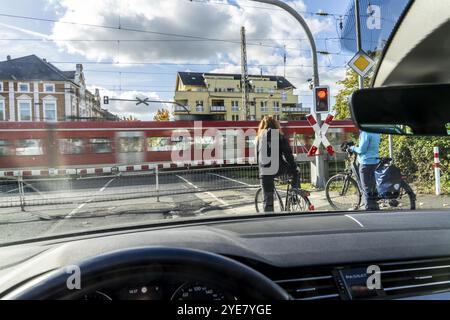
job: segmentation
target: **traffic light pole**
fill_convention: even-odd
[[[286,11],[290,14],[299,22],[307,37],[310,45],[313,62],[313,80],[314,86],[320,86],[319,80],[318,63],[317,51],[315,42],[312,33],[303,17],[293,8],[286,3],[279,0],[252,0],[252,1],[264,3],[274,5],[281,8]],[[323,147],[320,147],[318,151],[319,151],[315,158],[315,168],[316,178],[313,182],[316,187],[321,189],[325,187],[325,172],[324,168]],[[319,114],[316,114],[314,110],[312,113],[317,120],[319,126],[322,126],[322,121]]]

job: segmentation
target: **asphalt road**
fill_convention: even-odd
[[[3,183],[0,188],[0,226],[0,243],[86,230],[133,224],[139,224],[170,219],[189,218],[228,214],[254,213],[254,195],[258,181],[247,168],[234,170],[196,171],[174,171],[161,173],[158,178],[159,186],[157,191],[155,174],[140,175],[130,174],[119,176],[109,176],[76,180],[29,180],[25,186],[25,211],[21,211],[17,183]],[[157,194],[161,195],[158,199]]]
[[[222,215],[256,214],[254,206],[254,198],[258,180],[252,171],[247,168],[209,170],[163,172],[158,177],[159,187],[157,192],[155,174],[137,175],[109,176],[75,180],[29,181],[25,189],[25,212],[18,206],[7,206],[17,204],[18,198],[17,183],[0,183],[0,224],[0,244],[3,243],[67,233],[127,225],[145,224],[172,219],[191,219]],[[417,208],[428,208],[445,209],[450,205],[449,197],[419,196],[417,203]],[[312,192],[310,198],[317,211],[327,211],[331,209],[325,198],[324,192]]]

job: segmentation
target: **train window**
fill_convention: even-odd
[[[0,156],[6,156],[11,155],[11,144],[9,140],[0,140]]]
[[[147,138],[147,151],[164,151],[181,150],[185,150],[189,148],[191,144],[191,140],[189,137],[181,136],[172,138],[170,137],[151,137]]]
[[[190,148],[192,143],[192,139],[191,137],[183,136],[179,136],[177,140],[172,146],[172,150],[186,150]]]
[[[203,149],[207,148],[213,145],[214,145],[215,137],[211,136],[204,136],[202,137],[195,137],[195,144],[197,145],[201,145]]]
[[[41,139],[21,139],[16,141],[16,155],[21,156],[30,156],[43,155],[43,150],[42,143]]]
[[[66,139],[59,139],[59,149],[61,153],[62,154],[82,154],[83,152],[83,143],[82,139],[78,138],[70,138]]]
[[[151,137],[147,138],[147,150],[150,151],[171,151],[172,149],[171,141],[170,137]]]
[[[255,141],[256,137],[254,136],[246,136],[245,138],[246,144],[246,148],[254,148],[255,146]]]
[[[94,153],[108,153],[112,152],[111,141],[110,139],[106,138],[93,138],[88,140],[91,147],[91,152]]]
[[[340,146],[346,139],[346,133],[340,128],[330,128],[327,136],[329,141],[333,147],[337,150],[339,150]]]
[[[294,142],[293,140],[294,145],[301,149],[304,152],[308,152],[311,147],[313,142],[315,138],[314,134],[303,134],[297,133],[293,135]],[[294,152],[298,152],[298,149],[297,151]]]
[[[141,138],[139,137],[122,137],[120,138],[119,139],[119,152],[124,153],[139,152],[143,152],[143,142]]]

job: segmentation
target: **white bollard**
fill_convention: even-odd
[[[435,177],[435,181],[436,195],[440,195],[441,193],[440,174],[440,168],[439,153],[439,149],[438,147],[434,147],[434,165]]]

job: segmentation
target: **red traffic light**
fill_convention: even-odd
[[[328,94],[328,91],[325,89],[319,89],[317,92],[317,97],[322,100],[326,99]]]
[[[320,113],[326,113],[330,112],[330,104],[329,87],[327,86],[318,86],[320,87],[315,87],[314,91],[315,93],[314,100],[315,112]]]

